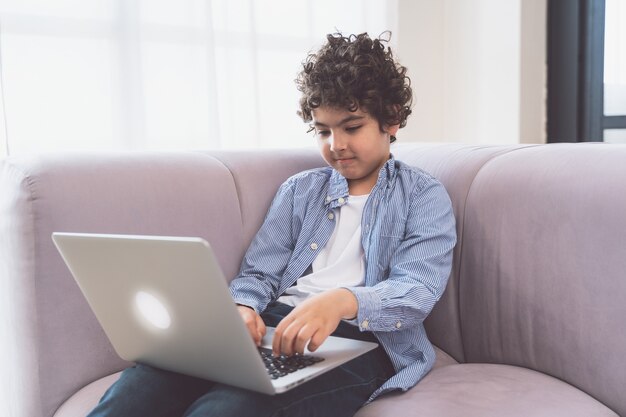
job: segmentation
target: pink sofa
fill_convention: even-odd
[[[430,338],[438,349],[438,364],[417,386],[407,392],[388,395],[363,408],[356,416],[482,416],[626,416],[626,181],[626,145],[578,144],[523,146],[491,146],[396,144],[392,149],[397,158],[431,172],[445,184],[455,207],[459,241],[456,247],[453,270],[446,293],[426,322]],[[279,184],[292,173],[323,164],[315,149],[274,151],[71,154],[5,159],[0,165],[0,339],[3,346],[0,358],[0,415],[8,417],[83,417],[127,364],[117,357],[49,238],[53,231],[202,236],[213,244],[226,274],[234,277],[245,249],[255,233]]]

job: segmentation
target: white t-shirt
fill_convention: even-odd
[[[364,251],[361,245],[361,222],[362,214],[368,195],[349,196],[348,202],[339,208],[335,215],[336,225],[328,242],[315,259],[312,265],[312,273],[299,278],[295,285],[285,291],[278,301],[292,306],[296,306],[307,298],[332,288],[362,286],[364,282],[365,274]]]

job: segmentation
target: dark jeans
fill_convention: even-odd
[[[122,417],[139,416],[162,417],[187,417],[214,416],[227,417],[298,416],[353,416],[374,391],[395,373],[384,349],[380,347],[283,394],[271,396],[138,364],[125,370],[118,381],[110,387],[89,417]],[[291,311],[292,307],[279,303],[273,303],[261,316],[268,326],[274,326]],[[377,341],[370,332],[361,332],[355,326],[342,322],[333,335],[362,340]]]

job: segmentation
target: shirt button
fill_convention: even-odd
[[[367,319],[362,321],[361,326],[362,328],[367,329],[369,325],[369,323]]]
[[[401,322],[397,322],[395,326],[397,329],[401,328],[402,325]]]
[[[310,246],[311,249],[313,250],[317,250],[318,248],[318,244],[316,243],[312,243]]]
[[[329,196],[326,197],[326,202],[330,202],[331,201],[331,197]]]
[[[334,215],[333,213],[329,213],[328,216],[327,216],[329,220],[333,220],[334,219]]]
[[[345,200],[345,199],[341,197],[338,199],[338,203],[340,204],[344,204]]]

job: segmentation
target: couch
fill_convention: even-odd
[[[489,146],[408,143],[393,145],[392,151],[397,158],[428,171],[441,180],[452,197],[459,237],[447,290],[425,323],[431,340],[437,348],[437,365],[418,385],[407,392],[389,394],[361,409],[356,416],[499,416],[607,416],[626,415],[626,145],[594,144],[568,144]],[[84,415],[128,364],[116,355],[50,239],[53,231],[186,236],[200,236],[212,243],[226,276],[234,277],[246,247],[257,230],[279,184],[292,173],[324,164],[315,149],[296,150],[45,154],[41,156],[6,159],[0,163],[0,341],[0,415],[8,417],[74,417]]]

